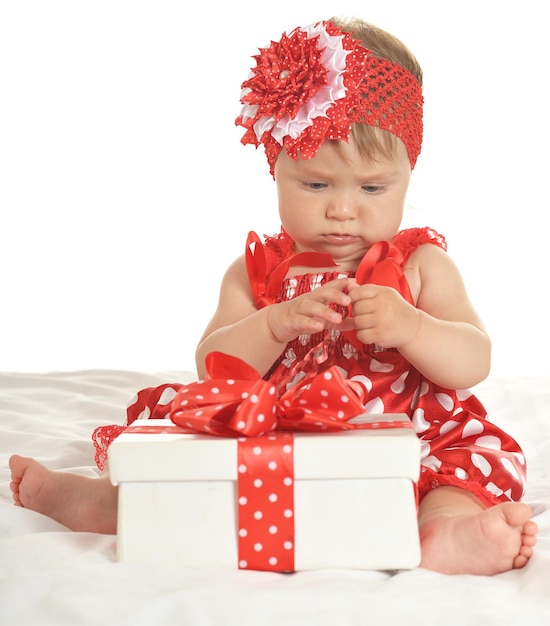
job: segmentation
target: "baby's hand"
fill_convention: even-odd
[[[345,292],[352,281],[348,278],[342,278],[330,282],[306,294],[301,295],[291,300],[271,305],[268,311],[268,324],[274,338],[282,343],[287,343],[302,334],[313,334],[326,328],[336,326],[342,323],[344,316],[329,307],[333,304],[345,307],[350,306],[351,297]]]
[[[419,326],[419,311],[405,300],[396,290],[390,287],[371,284],[360,285],[352,280],[349,286],[349,294],[351,299],[353,318],[358,339],[364,344],[374,344],[386,348],[399,348],[414,338]]]

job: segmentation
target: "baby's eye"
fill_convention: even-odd
[[[323,189],[327,186],[325,183],[315,182],[310,182],[306,185],[308,185],[308,187],[314,190],[318,190]]]
[[[382,188],[378,185],[365,185],[361,188],[368,193],[376,193],[380,191],[381,189]]]

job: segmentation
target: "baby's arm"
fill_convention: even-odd
[[[259,371],[262,377],[280,355],[287,343],[301,334],[318,332],[329,325],[339,325],[342,321],[342,316],[328,306],[333,303],[346,307],[351,303],[350,297],[342,292],[349,286],[350,278],[339,279],[289,301],[278,303],[259,309],[255,306],[246,271],[244,258],[240,257],[229,267],[222,281],[218,306],[200,341],[196,351],[196,362],[199,378],[203,378],[205,373],[204,364],[206,355],[213,351],[224,352],[240,358]]]
[[[426,244],[417,249],[409,259],[406,272],[412,291],[417,297],[417,308],[411,305],[392,288],[373,285],[356,286],[350,290],[353,305],[353,313],[358,337],[364,344],[375,343],[383,347],[394,347],[427,378],[440,385],[452,388],[466,388],[477,384],[489,374],[491,343],[481,321],[468,297],[460,273],[448,255],[437,246]]]

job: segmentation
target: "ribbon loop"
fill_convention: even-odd
[[[302,266],[318,268],[338,267],[333,258],[327,254],[315,252],[305,252],[297,253],[283,260],[267,275],[267,264],[264,246],[255,232],[251,231],[248,236],[245,252],[246,267],[249,280],[255,299],[255,303],[258,308],[262,308],[273,303],[290,268],[294,266]]]
[[[170,417],[177,425],[195,432],[203,432],[220,436],[238,436],[257,437],[275,430],[312,431],[343,430],[359,426],[348,424],[349,420],[364,412],[362,387],[345,379],[335,365],[321,372],[291,371],[291,379],[277,390],[274,385],[262,379],[257,371],[236,357],[219,352],[212,352],[206,357],[206,380],[180,386],[173,401]],[[229,371],[232,377],[227,377]]]
[[[376,243],[370,248],[361,261],[356,272],[356,279],[359,284],[373,284],[391,287],[395,289],[410,303],[414,303],[410,290],[409,285],[402,268],[403,256],[400,250],[393,244],[387,241],[381,241]]]

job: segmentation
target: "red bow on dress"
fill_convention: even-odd
[[[360,284],[373,284],[395,288],[410,304],[414,302],[411,294],[408,282],[404,274],[402,266],[403,262],[403,256],[399,249],[392,243],[385,241],[379,241],[370,248],[361,261],[356,272],[356,281]]]

